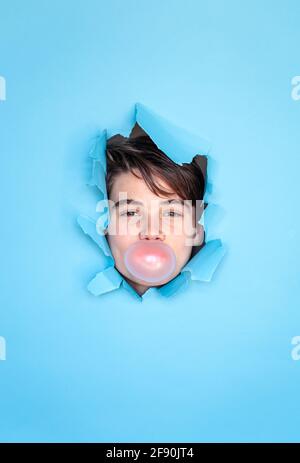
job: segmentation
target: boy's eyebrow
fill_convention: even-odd
[[[114,208],[118,208],[120,206],[124,204],[130,204],[143,205],[143,203],[139,201],[132,199],[122,199],[118,201],[113,205]]]
[[[116,208],[125,204],[144,205],[143,202],[133,199],[128,198],[126,199],[122,199],[114,203],[113,207]],[[181,199],[165,199],[167,200],[160,201],[160,205],[180,204],[180,205],[184,206],[186,204],[190,207],[189,201],[188,201]]]
[[[161,201],[160,203],[161,205],[168,204],[166,205],[171,204],[179,204],[183,206],[185,205],[185,201],[182,199],[166,199],[168,200]]]

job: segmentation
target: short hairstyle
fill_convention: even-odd
[[[118,174],[129,172],[138,177],[143,179],[150,190],[155,194],[159,196],[163,195],[168,196],[175,192],[182,200],[191,200],[193,205],[196,206],[196,200],[203,200],[205,189],[207,158],[202,155],[196,155],[193,159],[191,163],[183,163],[182,166],[176,163],[163,152],[157,146],[148,135],[142,135],[132,138],[127,138],[117,135],[107,141],[106,151],[107,169],[106,182],[108,197],[111,192],[115,178]],[[172,191],[172,193],[162,188],[157,179],[163,180]]]

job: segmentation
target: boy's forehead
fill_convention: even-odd
[[[125,172],[127,173],[122,173],[116,176],[113,183],[110,196],[110,199],[114,201],[119,201],[119,195],[124,193],[127,194],[128,198],[135,199],[139,201],[154,199],[162,200],[163,198],[170,199],[181,199],[178,194],[173,191],[167,183],[162,180],[163,179],[158,178],[156,184],[164,190],[168,191],[169,195],[157,195],[149,189],[146,183],[143,178],[139,178],[134,175],[130,172]]]

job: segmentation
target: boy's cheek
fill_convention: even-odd
[[[192,247],[185,247],[185,248],[180,254],[178,257],[177,264],[177,273],[180,273],[182,269],[186,264],[190,258],[191,257]]]
[[[178,238],[179,239],[182,237],[192,237],[195,233],[195,228],[193,224],[193,222],[191,218],[178,218],[174,220],[169,220],[164,221],[162,230],[165,235],[168,236],[174,236]]]
[[[115,220],[111,220],[111,221],[108,228],[108,233],[112,236],[120,237],[133,236],[137,236],[141,230],[141,222],[136,220],[133,220],[129,219],[129,220],[122,218],[120,218]]]
[[[123,260],[122,256],[124,256],[123,244],[116,240],[112,237],[110,237],[109,242],[110,249],[115,262],[115,265],[120,272],[121,270],[121,274],[124,269],[123,268]]]
[[[109,245],[114,258],[119,260],[123,259],[124,254],[127,249],[132,243],[132,242],[137,241],[131,239],[130,235],[126,235],[122,236],[118,235],[115,236],[109,235],[108,240]]]

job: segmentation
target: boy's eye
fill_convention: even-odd
[[[182,214],[183,213],[172,210],[167,210],[169,211],[164,211],[162,215],[165,217],[182,217]]]
[[[139,215],[139,211],[135,210],[126,210],[122,212],[121,211],[120,216],[124,216],[129,217],[137,216]]]

